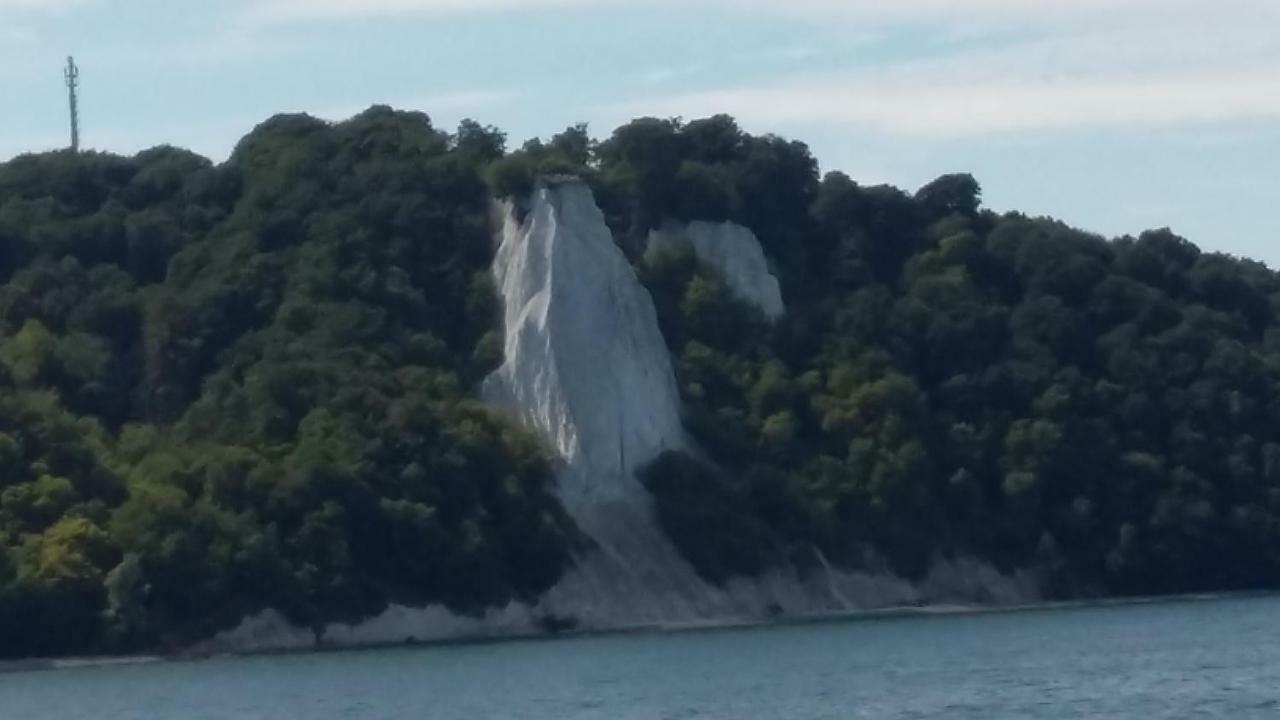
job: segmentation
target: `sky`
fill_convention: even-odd
[[[467,116],[505,129],[514,144],[586,121],[598,137],[635,116],[698,117],[727,111],[752,133],[775,133],[807,142],[825,170],[843,170],[862,184],[890,183],[911,191],[944,172],[971,172],[981,181],[989,208],[1052,216],[1110,237],[1166,226],[1211,250],[1252,257],[1280,268],[1280,0],[217,0],[0,0],[0,160],[67,143],[67,102],[61,74],[66,55],[74,53],[81,69],[82,135],[86,147],[125,153],[168,142],[223,161],[241,136],[276,112],[305,112],[338,121],[376,103],[427,112],[439,127],[450,129]]]

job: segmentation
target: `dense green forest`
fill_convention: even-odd
[[[1277,587],[1280,576],[1280,276],[1256,262],[1205,252],[1165,229],[1109,241],[1055,221],[983,210],[979,183],[967,174],[944,175],[912,194],[887,186],[862,187],[840,172],[820,177],[816,161],[802,143],[745,134],[729,116],[692,121],[636,120],[592,148],[580,127],[510,155],[494,167],[498,191],[527,188],[530,173],[583,165],[624,248],[634,250],[645,232],[664,218],[732,220],[756,230],[782,281],[788,316],[775,326],[730,294],[725,283],[691,257],[668,256],[640,266],[676,362],[689,427],[715,465],[677,454],[660,458],[644,474],[668,531],[705,576],[716,581],[782,560],[813,562],[813,548],[847,566],[920,574],[941,554],[974,554],[1006,570],[1035,568],[1051,596],[1068,597]]]
[[[597,143],[582,125],[508,153],[503,133],[470,121],[448,134],[421,115],[377,107],[341,124],[281,115],[256,128],[221,165],[167,146],[126,158],[98,153],[26,155],[0,165],[0,657],[178,647],[270,606],[306,627],[370,616],[390,603],[442,603],[462,612],[538,594],[557,579],[584,540],[553,498],[551,462],[535,440],[474,400],[476,384],[502,360],[488,221],[489,197],[526,194],[540,173],[577,173],[592,185],[618,240],[652,294],[676,364],[689,427],[707,456],[665,455],[643,472],[665,527],[702,574],[716,582],[779,562],[812,563],[815,548],[842,565],[918,575],[939,555],[972,554],[1005,569],[1034,568],[1056,597],[1277,587],[1280,570],[1280,276],[1254,262],[1203,252],[1165,229],[1109,241],[1051,220],[985,211],[973,177],[946,174],[913,194],[826,174],[801,142],[747,135],[729,118],[633,121]],[[640,259],[645,232],[667,218],[739,221],[757,232],[781,280],[789,314],[774,325],[731,294],[722,280],[687,254]]]
[[[255,129],[220,167],[179,149],[158,148],[129,159],[102,154],[24,156],[0,166],[0,621],[0,656],[178,645],[234,623],[247,612],[275,606],[303,626],[367,617],[391,602],[440,602],[465,611],[542,591],[561,574],[578,534],[549,492],[550,467],[537,442],[473,400],[471,389],[499,361],[496,297],[490,279],[489,194],[482,175],[501,137],[475,125],[454,137],[434,129],[425,116],[376,108],[338,126],[301,116],[278,116]]]

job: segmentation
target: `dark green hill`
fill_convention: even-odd
[[[243,140],[228,163],[217,166],[183,151],[163,147],[134,157],[58,154],[22,157],[0,166],[0,334],[0,654],[18,656],[180,643],[233,623],[247,612],[277,606],[303,625],[369,616],[392,602],[443,602],[463,611],[539,593],[560,575],[576,532],[548,492],[550,469],[536,442],[469,398],[475,382],[495,365],[496,300],[489,279],[488,193],[480,175],[484,162],[432,127],[425,116],[376,108],[338,126],[299,116],[274,117]]]
[[[726,116],[686,123],[640,119],[595,144],[581,126],[506,155],[502,133],[468,122],[452,135],[433,128],[425,115],[374,108],[342,124],[281,115],[256,128],[223,165],[168,147],[130,157],[60,153],[24,156],[0,165],[0,657],[177,646],[233,624],[246,613],[274,606],[303,626],[368,617],[392,602],[441,602],[463,612],[538,594],[559,577],[579,536],[550,493],[551,465],[533,439],[472,400],[477,382],[501,361],[488,225],[489,195],[523,191],[538,172],[578,172],[592,184],[623,248],[637,258],[638,238],[664,218],[736,220],[757,231],[782,280],[789,315],[772,327],[689,256],[638,264],[676,360],[689,427],[717,466],[673,454],[645,472],[664,524],[702,573],[716,582],[782,560],[808,562],[815,547],[843,565],[921,573],[937,555],[973,554],[1006,569],[1035,568],[1057,596],[1270,588],[1280,583],[1280,276],[1255,263],[1206,252],[1165,230],[1109,241],[1049,220],[981,210],[979,185],[968,175],[946,175],[913,195],[831,174],[823,179],[804,144],[743,134]]]

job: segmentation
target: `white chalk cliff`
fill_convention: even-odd
[[[558,495],[573,519],[597,545],[543,601],[549,613],[574,617],[590,626],[655,622],[678,617],[695,617],[705,586],[651,521],[650,498],[635,476],[636,469],[665,450],[685,447],[678,390],[652,302],[614,241],[588,188],[578,181],[541,184],[522,223],[512,208],[506,208],[494,272],[504,307],[505,363],[484,383],[483,399],[513,415],[558,453],[564,462],[558,477]]]
[[[771,320],[777,320],[786,312],[778,280],[771,272],[760,242],[750,229],[731,222],[718,223],[699,221],[682,224],[669,221],[650,233],[645,252],[647,259],[659,254],[687,248],[693,252],[699,260],[720,274],[730,289],[741,299],[758,307]]]
[[[493,270],[504,309],[505,363],[483,383],[483,399],[514,417],[559,455],[557,494],[570,515],[594,544],[579,553],[567,574],[533,606],[514,603],[476,618],[460,617],[440,607],[417,609],[394,606],[381,616],[355,626],[335,624],[325,629],[324,642],[339,645],[525,635],[541,632],[541,618],[573,619],[580,630],[597,630],[760,621],[779,615],[792,617],[934,601],[959,601],[984,596],[997,603],[1028,601],[1035,592],[1025,580],[1009,579],[977,563],[943,563],[922,583],[827,568],[805,574],[784,567],[718,588],[703,581],[662,532],[654,517],[651,498],[635,473],[665,450],[691,448],[681,423],[681,403],[669,353],[659,328],[652,300],[614,240],[586,184],[571,179],[543,180],[530,201],[519,210],[509,203],[500,206],[498,248]],[[738,226],[695,224],[657,236],[656,242],[690,242],[703,260],[719,269],[731,286],[774,318],[782,314],[781,297],[754,236]],[[288,627],[277,613],[255,616],[209,645],[214,649],[257,650],[305,646],[311,634]]]
[[[682,557],[655,522],[650,497],[635,472],[664,451],[689,447],[681,421],[681,403],[667,345],[661,334],[652,300],[614,240],[588,187],[575,180],[542,183],[522,221],[511,207],[506,208],[494,270],[505,309],[506,363],[485,383],[483,398],[511,414],[558,452],[563,460],[556,491],[566,509],[595,545],[542,601],[539,612],[575,619],[580,627],[595,629],[764,617],[770,607],[794,604],[785,583],[748,584],[728,590],[708,586]]]
[[[573,179],[542,182],[522,215],[509,205],[502,209],[502,232],[493,270],[504,306],[505,364],[484,383],[484,399],[515,417],[562,457],[557,490],[564,507],[596,546],[578,557],[576,566],[542,600],[536,612],[576,620],[580,628],[595,629],[760,620],[777,613],[799,616],[918,601],[941,587],[921,589],[895,579],[827,570],[806,575],[780,568],[759,578],[736,580],[721,588],[703,582],[664,534],[654,518],[651,498],[635,473],[665,450],[692,448],[681,423],[681,402],[667,346],[659,328],[651,297],[616,244],[587,185]],[[693,223],[656,234],[649,245],[684,241],[725,277],[731,288],[776,319],[784,310],[776,278],[770,273],[760,244],[749,230],[731,224]],[[950,584],[945,568],[939,568],[934,585]]]

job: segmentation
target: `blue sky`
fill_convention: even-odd
[[[597,135],[638,114],[693,117],[729,111],[753,132],[775,132],[808,142],[826,170],[842,169],[863,183],[889,182],[911,190],[943,172],[970,171],[980,178],[989,207],[1052,215],[1109,236],[1167,225],[1205,247],[1280,264],[1280,0],[545,0],[0,0],[0,159],[66,143],[66,100],[60,72],[66,54],[74,52],[82,68],[83,141],[90,147],[126,153],[168,142],[223,160],[239,137],[274,112],[303,111],[338,120],[376,102],[425,111],[447,129],[466,116],[504,128],[515,144],[583,120]]]

